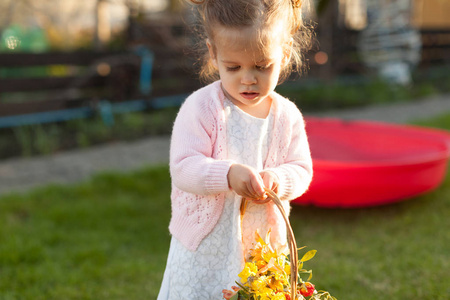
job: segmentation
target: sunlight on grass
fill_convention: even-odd
[[[170,180],[167,166],[145,168],[128,174],[110,173],[98,175],[80,185],[46,186],[22,195],[13,194],[0,197],[0,300],[23,299],[155,299],[161,282],[170,241],[168,230],[170,215]],[[448,299],[450,276],[450,217],[450,182],[448,177],[437,190],[419,197],[395,204],[365,209],[326,209],[306,206],[294,206],[290,217],[299,245],[318,250],[317,257],[306,266],[314,270],[314,278],[320,288],[326,289],[340,300],[367,299]],[[447,128],[447,117],[430,121],[431,126]]]
[[[440,128],[443,129],[450,130],[450,113],[444,113],[432,119],[414,122],[414,124],[423,126]]]
[[[84,184],[73,186],[49,186],[24,195],[10,195],[0,199],[0,299],[155,299],[160,285],[169,244],[168,224],[170,216],[170,192],[168,168],[160,167],[141,170],[128,175],[110,174],[99,175]],[[449,292],[448,286],[450,262],[449,258],[450,232],[445,229],[450,227],[450,183],[448,179],[439,189],[426,195],[396,204],[373,208],[347,210],[294,206],[291,215],[292,224],[299,244],[319,251],[316,258],[307,266],[314,269],[316,282],[340,299],[378,299],[386,297],[390,299],[445,299]]]
[[[108,174],[96,176],[91,181],[75,186],[51,186],[39,189],[24,195],[11,195],[0,198],[0,282],[0,299],[153,299],[163,272],[169,240],[169,234],[167,228],[170,215],[169,176],[167,167],[142,170],[128,175]]]
[[[347,210],[323,209],[311,207],[294,207],[290,217],[299,243],[318,250],[316,258],[309,267],[315,270],[315,280],[320,284],[319,288],[330,290],[338,299],[447,299],[450,291],[448,287],[450,262],[449,258],[450,233],[446,229],[450,224],[448,217],[450,210],[450,183],[448,179],[441,187],[432,193],[396,204],[372,208]]]

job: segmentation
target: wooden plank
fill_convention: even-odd
[[[6,54],[0,54],[0,68],[10,68],[14,69],[33,66],[66,65],[73,65],[88,66],[87,70],[68,76],[59,77],[55,76],[26,78],[8,78],[0,79],[0,96],[4,93],[24,92],[22,102],[0,102],[0,127],[18,126],[24,122],[28,124],[61,120],[86,115],[86,111],[93,112],[98,108],[99,100],[105,100],[112,104],[116,112],[140,110],[152,107],[151,103],[159,107],[175,105],[183,101],[186,95],[179,97],[179,93],[190,93],[201,85],[191,71],[192,64],[186,64],[186,58],[182,55],[166,49],[158,49],[153,67],[152,77],[155,90],[150,95],[144,96],[135,91],[135,86],[139,84],[138,80],[141,64],[141,56],[136,53],[75,52],[69,53],[50,53],[32,54],[28,53]],[[100,76],[97,72],[96,65],[100,62],[106,62],[111,68],[105,77]],[[74,99],[72,94],[64,92],[71,88],[79,89],[96,87],[100,88],[80,91],[83,98]],[[33,91],[40,91],[44,92],[40,100],[33,97]],[[157,105],[151,101],[158,98]],[[92,94],[88,97],[85,92]],[[101,96],[94,93],[101,92]]]
[[[31,101],[27,102],[17,103],[0,103],[0,117],[19,115],[50,111],[54,111],[72,108],[87,106],[93,101],[89,99],[55,99],[53,100]]]
[[[24,67],[35,66],[58,65],[88,65],[103,58],[119,55],[131,55],[121,52],[56,52],[52,53],[18,53],[10,54],[0,53],[0,67]]]
[[[94,76],[84,79],[80,79],[80,77],[54,77],[32,78],[20,78],[4,79],[0,80],[0,93],[9,92],[26,92],[44,90],[64,89],[71,88],[83,88],[90,87],[101,86],[105,85],[106,81],[106,77],[98,76]]]
[[[0,68],[7,67],[24,67],[35,66],[58,65],[89,65],[96,61],[100,61],[103,59],[107,60],[114,57],[122,57],[135,62],[139,63],[140,59],[139,55],[137,53],[127,52],[84,52],[61,52],[39,53],[0,53]],[[154,53],[157,60],[183,60],[184,53],[180,52],[171,51],[166,48],[155,47],[155,49],[150,49]]]
[[[70,120],[75,119],[85,118],[91,116],[93,112],[92,108],[88,107],[80,107],[76,108],[54,111],[50,111],[34,113],[30,114],[9,116],[0,118],[0,128],[14,127],[19,126],[39,124]]]

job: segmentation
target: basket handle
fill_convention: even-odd
[[[287,230],[288,245],[290,254],[290,258],[291,276],[290,280],[291,290],[291,299],[294,300],[298,299],[296,291],[297,291],[298,273],[298,257],[297,246],[294,234],[288,217],[282,205],[282,203],[276,193],[269,189],[265,188],[265,191],[268,197],[266,202],[273,201],[281,213],[285,222]],[[243,198],[241,204],[240,210],[241,224],[245,212],[248,201],[246,198]]]
[[[288,217],[282,205],[282,203],[276,193],[269,189],[265,189],[268,196],[275,204],[281,213],[285,222],[287,230],[289,251],[290,251],[290,258],[291,276],[290,280],[291,288],[291,300],[297,300],[297,295],[298,269],[298,254],[296,240]]]

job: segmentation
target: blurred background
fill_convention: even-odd
[[[169,134],[176,108],[189,93],[201,86],[196,74],[198,65],[194,49],[198,42],[192,29],[192,7],[180,0],[0,0],[0,158],[44,154],[116,140],[133,139],[156,134]],[[450,44],[450,2],[443,0],[314,0],[304,18],[315,31],[315,44],[305,57],[308,68],[304,74],[295,76],[279,87],[279,91],[297,103],[305,112],[363,106],[380,103],[407,101],[449,92]]]
[[[0,0],[0,300],[25,299],[156,299],[162,279],[169,246],[170,195],[171,185],[168,165],[169,137],[178,108],[187,95],[201,86],[196,73],[198,65],[194,49],[199,44],[193,33],[192,8],[178,0]],[[306,115],[324,112],[326,116],[336,117],[339,112],[376,111],[377,117],[391,115],[389,120],[450,130],[450,104],[450,0],[317,0],[312,2],[305,20],[315,31],[316,42],[305,58],[308,68],[302,75],[294,75],[276,90],[293,100]],[[306,267],[314,269],[315,288],[328,290],[339,299],[449,299],[450,237],[450,179],[448,175],[440,187],[432,192],[390,205],[353,209],[338,209],[293,205],[290,217],[299,245],[318,250],[318,256]],[[430,116],[427,111],[429,103],[440,106]],[[411,111],[409,107],[426,118],[419,122]],[[412,184],[406,180],[398,180],[406,186]],[[405,122],[404,114],[412,115]]]

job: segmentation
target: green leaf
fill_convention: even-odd
[[[238,300],[239,298],[239,296],[237,292],[233,297],[230,298],[230,300]]]
[[[308,281],[310,281],[311,280],[313,275],[312,270],[310,270],[310,274],[307,280]]]
[[[304,255],[300,261],[304,262],[309,260],[313,258],[315,255],[317,251],[318,250],[311,250],[304,254]]]
[[[301,269],[300,268],[299,273],[309,273],[309,271],[305,269]]]

